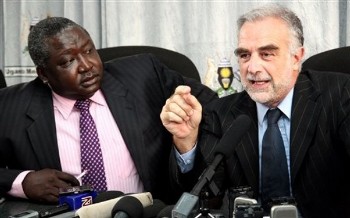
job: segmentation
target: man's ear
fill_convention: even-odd
[[[294,55],[294,60],[293,69],[299,71],[299,69],[301,65],[301,63],[304,57],[305,51],[304,47],[302,46],[303,47],[299,47]]]
[[[45,70],[41,67],[36,67],[36,71],[38,76],[43,82],[43,83],[47,84],[48,83],[48,79],[46,75]]]

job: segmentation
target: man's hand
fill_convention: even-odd
[[[202,116],[202,106],[194,96],[190,94],[191,89],[187,86],[178,86],[173,95],[167,100],[165,105],[164,105],[160,116],[163,124],[166,128],[173,136],[174,143],[176,147],[180,153],[184,153],[192,149],[197,140],[199,124],[200,124]]]
[[[22,183],[23,188],[24,192],[29,199],[34,200],[40,202],[57,203],[59,195],[59,188],[65,188],[73,186],[79,186],[79,182],[74,176],[57,170],[51,169],[44,169],[42,170],[28,173],[24,179]]]

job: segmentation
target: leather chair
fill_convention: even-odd
[[[303,62],[302,67],[303,70],[309,69],[325,71],[332,71],[346,73],[350,73],[350,46],[346,46],[348,47],[342,47],[326,51],[313,55]]]
[[[4,76],[1,70],[0,71],[0,88],[5,88],[7,86],[6,83]]]
[[[182,54],[175,51],[169,50],[164,48],[149,46],[119,46],[115,47],[111,47],[107,48],[97,49],[102,61],[104,62],[120,57],[128,56],[137,54],[146,53],[151,53],[155,55],[159,60],[171,69],[176,71],[182,74],[183,76],[195,79],[201,81],[199,73],[196,67],[192,61],[186,56]]]

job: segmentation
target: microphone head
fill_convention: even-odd
[[[174,209],[174,205],[170,205],[168,206],[167,206],[158,213],[157,218],[171,218],[172,216],[172,210]]]
[[[225,133],[222,137],[219,143],[215,152],[215,154],[220,154],[224,155],[225,158],[227,158],[231,155],[234,150],[235,147],[239,142],[248,129],[250,128],[251,120],[248,116],[243,114],[239,116],[235,119],[230,127]]]
[[[99,193],[95,198],[93,203],[98,203],[109,200],[116,198],[117,198],[124,195],[124,193],[120,191],[116,191],[116,190],[114,191],[108,191]]]
[[[124,196],[126,197],[122,197],[114,206],[111,213],[112,217],[112,218],[119,212],[123,212],[127,214],[129,216],[127,217],[138,218],[142,218],[143,216],[143,206],[141,202],[136,198],[132,196]]]
[[[157,217],[158,213],[167,206],[165,203],[158,199],[154,199],[153,201],[153,205],[151,205],[144,207],[143,216],[145,218],[150,218]]]

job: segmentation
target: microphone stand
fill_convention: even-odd
[[[193,212],[194,206],[195,208],[197,204],[201,193],[204,187],[208,187],[216,197],[220,191],[217,186],[212,179],[219,164],[233,152],[243,136],[250,127],[251,119],[246,115],[241,115],[237,117],[228,130],[223,136],[218,144],[213,161],[203,172],[199,178],[198,181],[190,193],[184,192],[180,198],[177,202],[172,211],[172,217],[184,218],[188,218]],[[204,207],[200,215],[205,214],[208,216],[207,211]]]
[[[207,217],[212,218],[216,218],[210,213],[210,209],[208,204],[209,192],[208,192],[205,187],[201,192],[200,197],[200,203],[199,214],[193,218]],[[213,181],[209,183],[209,187],[215,196],[218,194],[219,190],[214,182],[215,181]]]

